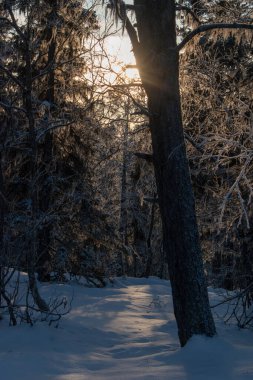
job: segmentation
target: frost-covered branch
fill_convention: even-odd
[[[237,30],[241,29],[248,30],[252,30],[253,32],[253,25],[251,24],[237,23],[226,24],[228,23],[218,23],[214,24],[204,24],[195,29],[188,34],[182,41],[178,46],[179,51],[183,49],[189,41],[190,42],[196,35],[212,30],[216,30],[229,29],[233,30],[233,29]]]

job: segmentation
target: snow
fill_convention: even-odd
[[[172,308],[171,290],[169,282],[155,278],[144,279],[128,278],[117,278],[105,288],[95,289],[74,283],[64,284],[40,284],[41,294],[46,298],[65,295],[72,303],[71,311],[60,321],[58,328],[38,321],[33,327],[23,323],[15,327],[8,327],[8,318],[6,314],[0,324],[0,380],[7,380],[122,380],[212,380],[246,380],[253,379],[253,333],[248,330],[240,330],[234,325],[226,325],[216,314],[222,311],[222,305],[214,311],[218,334],[214,339],[195,335],[183,349],[179,347],[176,325]],[[210,289],[210,299],[213,304],[221,300],[215,290]]]

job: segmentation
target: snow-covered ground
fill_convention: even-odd
[[[233,325],[227,326],[216,316],[218,336],[214,338],[195,336],[183,349],[179,347],[175,320],[173,315],[170,282],[154,278],[144,279],[118,278],[110,285],[103,289],[88,288],[77,284],[41,285],[41,290],[44,297],[55,295],[65,295],[69,299],[73,298],[71,311],[60,322],[58,328],[39,322],[32,327],[24,324],[9,328],[7,314],[0,323],[0,380],[8,380],[140,380],[230,380],[253,379],[253,333],[247,330],[239,330]],[[215,291],[209,291],[212,304],[220,299]]]

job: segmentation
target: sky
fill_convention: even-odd
[[[117,60],[122,61],[127,65],[130,64],[134,64],[135,62],[134,56],[131,50],[132,49],[131,44],[129,38],[125,35],[123,36],[117,35],[113,36],[111,36],[107,38],[106,45],[107,48],[109,53],[117,58]]]
[[[135,64],[135,60],[134,56],[132,52],[132,47],[128,36],[125,30],[123,35],[121,27],[120,22],[116,23],[115,21],[114,23],[109,11],[106,12],[105,7],[100,5],[96,7],[96,11],[99,21],[100,27],[105,28],[105,25],[114,24],[110,29],[111,34],[106,40],[106,46],[109,53],[110,54],[116,57],[117,60],[125,63],[126,65],[131,64]],[[134,2],[130,0],[127,4],[131,4]]]

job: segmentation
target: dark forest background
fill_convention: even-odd
[[[82,1],[21,0],[17,1],[2,1],[0,5],[0,245],[1,302],[9,307],[12,323],[15,324],[15,290],[8,290],[8,282],[16,271],[28,272],[30,292],[39,310],[49,310],[38,291],[37,281],[66,281],[70,278],[85,277],[90,285],[104,286],[108,278],[115,276],[157,276],[168,279],[168,264],[163,250],[161,224],[152,159],[152,150],[145,93],[140,80],[127,78],[123,66],[112,82],[109,78],[113,56],[109,57],[104,46],[106,40],[113,31],[109,28],[102,33],[100,19],[93,8]],[[236,32],[217,30],[202,34],[191,41],[180,54],[180,80],[185,138],[195,198],[205,271],[209,284],[230,290],[247,291],[243,301],[247,307],[252,304],[253,236],[252,231],[253,159],[252,131],[253,125],[253,61],[252,32],[241,30]],[[249,1],[202,1],[195,11],[198,18],[230,22],[252,22],[252,6]],[[196,17],[182,9],[177,13],[179,38],[185,37],[197,22]]]

